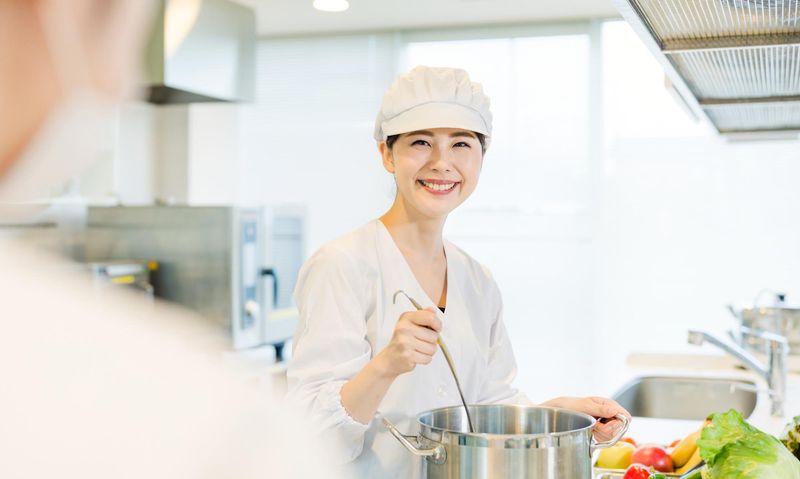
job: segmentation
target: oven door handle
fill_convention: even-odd
[[[278,293],[279,289],[278,282],[278,277],[276,271],[272,268],[262,268],[260,271],[260,275],[262,278],[266,276],[272,276],[273,280],[273,307],[277,308],[278,302]]]

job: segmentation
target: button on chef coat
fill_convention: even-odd
[[[341,403],[340,388],[390,342],[395,325],[401,314],[414,309],[405,297],[398,296],[396,305],[392,303],[393,294],[401,288],[425,307],[436,306],[423,290],[385,226],[377,219],[324,246],[309,259],[300,271],[295,296],[299,311],[299,323],[294,341],[293,356],[288,368],[289,402],[302,408],[313,417],[319,433],[333,446],[352,477],[418,477],[419,460],[406,450],[384,427],[377,416],[385,416],[406,434],[415,434],[418,429],[414,418],[423,411],[460,404],[458,392],[443,354],[438,350],[430,364],[417,366],[413,371],[401,375],[394,381],[369,424],[361,424],[348,415]],[[511,385],[516,373],[515,360],[503,321],[501,296],[490,271],[445,239],[448,284],[445,313],[438,312],[443,324],[441,336],[450,349],[467,403],[530,403]]]

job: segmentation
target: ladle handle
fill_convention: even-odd
[[[446,361],[454,379],[459,395],[462,404],[467,418],[469,432],[471,433],[475,432],[468,405],[463,394],[463,391],[455,369],[454,361],[448,349],[440,337],[437,341],[445,357]]]
[[[455,367],[454,361],[449,351],[440,335],[437,342],[444,355],[446,361],[454,379],[467,419],[469,431],[471,433],[475,432],[473,425],[468,405],[465,399]],[[394,303],[398,295],[402,294],[408,299],[417,310],[423,310],[423,307],[415,300],[402,290],[397,290],[393,296],[393,303]]]

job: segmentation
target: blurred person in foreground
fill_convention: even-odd
[[[114,290],[95,295],[87,277],[70,273],[61,261],[7,239],[0,240],[0,477],[5,479],[22,477],[145,478],[330,477],[320,450],[311,451],[314,461],[302,460],[309,455],[302,425],[267,393],[247,384],[242,373],[220,364],[228,343],[221,333],[193,315],[161,304],[154,305]],[[94,132],[106,125],[116,103],[128,95],[136,78],[136,67],[152,10],[150,0],[0,0],[0,203],[25,202],[79,171],[97,148]]]

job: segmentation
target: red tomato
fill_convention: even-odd
[[[651,473],[650,468],[641,464],[631,464],[626,470],[623,479],[648,479]]]
[[[634,447],[638,447],[638,445],[634,439],[630,437],[624,437],[620,439],[620,441],[624,441],[629,443],[633,445]]]
[[[673,472],[673,466],[672,459],[664,448],[658,445],[643,445],[636,449],[633,454],[631,460],[634,463],[638,463],[647,466],[651,466],[658,471],[663,472]]]

